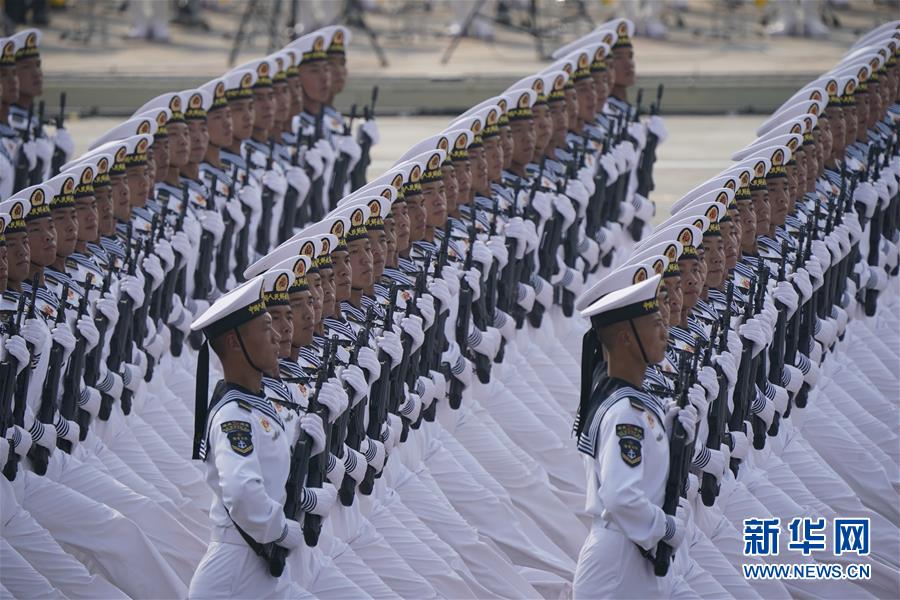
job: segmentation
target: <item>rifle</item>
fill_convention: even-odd
[[[231,258],[235,223],[226,209],[224,213],[225,228],[223,237],[218,249],[216,257],[216,265],[215,278],[216,284],[220,290],[224,290],[226,286],[228,278]],[[235,190],[237,186],[237,177],[238,169],[236,165],[232,167],[232,174],[225,206],[233,202]]]
[[[369,400],[369,419],[366,431],[366,436],[375,440],[381,440],[381,427],[386,417],[391,373],[391,357],[383,350],[379,351],[380,374]],[[393,323],[393,314],[396,304],[398,289],[395,283],[391,283],[389,291],[389,302],[384,321],[384,329],[389,331]],[[370,495],[373,489],[376,472],[372,465],[367,465],[367,471],[364,479],[359,485],[360,492],[365,495]]]
[[[483,266],[479,264],[477,268],[480,276],[479,281],[481,292],[479,299],[473,304],[471,299],[473,292],[465,282],[465,289],[468,293],[468,297],[463,296],[462,284],[460,299],[467,305],[460,307],[457,324],[457,340],[463,340],[461,336],[468,338],[468,330],[469,316],[477,329],[485,332],[490,325],[489,316],[493,315],[493,310],[487,308],[488,292],[484,280]],[[486,384],[490,382],[492,361],[490,357],[473,351],[472,357],[477,377],[481,383]],[[476,240],[476,229],[474,225],[477,208],[472,204],[473,225],[468,227],[469,244],[463,270],[469,271],[473,264],[473,247]]]
[[[144,303],[137,310],[134,314],[134,318],[130,335],[132,340],[136,341],[139,347],[145,354],[147,361],[147,367],[144,378],[146,382],[151,381],[155,366],[155,359],[143,349],[144,340],[146,339],[147,331],[146,323],[151,302],[153,297],[152,283],[152,277],[145,275],[144,296]],[[144,257],[149,256],[152,252],[159,220],[158,215],[154,215],[150,234],[146,237],[144,245]]]
[[[43,158],[37,155],[35,168],[31,170],[28,176],[28,185],[32,186],[40,184],[43,180],[44,162]],[[37,140],[43,136],[43,127],[45,108],[45,104],[42,99],[38,104],[38,116],[35,128],[34,138]]]
[[[197,268],[194,274],[194,298],[207,300],[211,291],[210,272],[212,268],[214,259],[214,239],[212,233],[204,230],[201,235]],[[212,174],[210,187],[211,191],[209,205],[212,206],[212,210],[216,210],[215,204],[215,200],[218,178],[216,174]]]
[[[744,431],[744,424],[748,415],[751,402],[749,396],[751,389],[750,368],[752,360],[752,342],[748,340],[742,340],[743,344],[737,376],[737,381],[734,392],[734,409],[729,417],[728,427],[730,431]],[[748,300],[744,308],[744,322],[747,322],[753,315],[754,301],[757,279],[753,278],[748,291]],[[730,466],[736,477],[740,463],[740,459],[732,457],[730,461]]]
[[[58,343],[54,342],[51,347],[47,374],[42,388],[41,403],[34,420],[41,422],[45,427],[55,427],[54,418],[56,414],[59,391],[60,377],[62,371],[64,347]],[[36,443],[29,450],[28,455],[31,460],[34,471],[39,475],[45,475],[49,464],[50,450]],[[65,324],[65,309],[69,286],[67,281],[63,286],[55,321],[56,327]]]
[[[754,305],[754,315],[760,311],[764,300],[769,276],[769,268],[762,259],[759,263],[759,272],[757,278],[757,296],[755,301],[751,300]],[[766,371],[760,367],[765,359],[765,353],[762,351],[752,358],[750,369],[750,382],[751,390],[755,382],[763,390],[766,384]],[[750,418],[753,432],[753,447],[759,450],[765,447],[767,430],[764,421],[759,417],[754,415]]]
[[[670,454],[669,471],[665,489],[664,503],[662,507],[666,515],[675,515],[682,492],[689,462],[691,456],[688,451],[687,433],[676,418],[670,440]],[[654,574],[659,577],[664,577],[667,573],[674,552],[672,546],[661,540],[657,545],[654,561]],[[678,382],[680,386],[677,402],[678,408],[684,408],[688,402],[688,367],[689,361],[683,356],[679,363]]]
[[[249,264],[249,241],[250,225],[249,221],[252,210],[242,203],[242,208],[245,218],[245,225],[241,229],[238,235],[237,247],[235,257],[236,264],[235,273],[239,280],[243,278],[243,274]],[[248,186],[249,175],[251,167],[251,148],[247,144],[245,155],[245,168],[241,184],[243,186]]]
[[[397,410],[403,397],[404,383],[411,389],[415,389],[417,379],[420,372],[428,372],[421,370],[431,350],[430,346],[433,339],[433,335],[427,335],[420,348],[410,354],[411,340],[405,333],[403,337],[404,356],[398,371],[396,385],[392,384],[392,396],[391,411],[393,412]],[[427,273],[431,260],[431,252],[426,252],[423,270],[417,274],[414,291],[414,295],[407,304],[407,316],[414,315],[422,316],[416,304],[425,292]],[[400,440],[405,443],[410,428],[418,429],[424,416],[424,411],[420,411],[418,418],[412,422],[402,416],[403,427]]]
[[[55,146],[51,162],[51,177],[55,176],[60,173],[62,166],[67,162],[66,154],[57,146]],[[59,113],[55,119],[55,125],[57,132],[64,129],[64,124],[66,104],[66,92],[60,92],[60,102]]]
[[[111,342],[111,350],[108,360],[108,368],[112,371],[118,373],[123,362],[130,362],[135,328],[133,321],[134,311],[134,301],[126,294],[122,294],[119,300],[118,306],[120,318],[117,323],[113,338]],[[125,415],[131,414],[133,392],[124,386],[120,398],[122,410]],[[128,267],[128,275],[135,275],[138,258],[138,249],[131,252],[131,261]],[[129,222],[129,240],[131,240],[131,226]],[[145,295],[148,288],[145,286]]]
[[[19,379],[17,375],[18,367],[18,360],[8,353],[6,358],[0,366],[0,372],[3,376],[0,380],[0,389],[2,393],[0,405],[3,431],[0,435],[4,436],[9,427],[13,425],[24,426],[25,395],[18,395]],[[19,457],[11,446],[6,464],[1,465],[4,475],[10,481],[14,480],[17,473]],[[10,324],[9,331],[10,336],[19,334],[22,317],[25,313],[26,295],[22,293],[19,297],[15,321]],[[31,365],[27,365],[22,374],[26,371],[30,371]],[[32,303],[31,313],[33,317],[33,301]],[[24,387],[27,391],[27,382]],[[1,439],[0,444],[5,442]]]
[[[307,479],[307,472],[311,463],[311,454],[313,442],[305,432],[301,431],[297,441],[292,449],[288,478],[286,484],[286,496],[284,511],[286,518],[296,520],[300,512],[300,502],[304,483]],[[262,545],[255,542],[250,547],[259,548],[257,553],[267,562],[270,574],[275,577],[280,577],[284,570],[286,560],[289,550],[272,542]],[[327,372],[327,366],[324,360],[319,369],[314,396],[319,390]],[[239,529],[243,536],[249,543],[250,539]],[[307,519],[313,515],[305,515]],[[304,529],[304,538],[306,533]]]
[[[780,385],[785,362],[786,343],[787,309],[781,303],[777,303],[777,317],[772,347],[770,351],[770,361],[768,378],[773,384]],[[785,281],[786,264],[788,249],[786,241],[782,241],[781,252],[782,254],[778,274],[778,282]],[[767,435],[773,437],[777,435],[780,427],[781,414],[776,411]]]
[[[524,210],[523,217],[532,220],[536,226],[540,224],[540,218],[533,206],[535,195],[541,188],[543,175],[545,168],[546,156],[542,156],[537,175],[534,180],[529,195],[529,201]],[[534,272],[535,250],[526,253],[523,259],[515,263],[516,270],[515,281],[522,283],[529,283]],[[522,327],[526,316],[523,308],[516,306],[515,311],[515,316],[518,330]],[[537,301],[531,310],[534,315],[532,322],[540,323],[543,313],[543,308]]]
[[[650,132],[647,138],[645,146],[641,156],[638,174],[638,183],[636,192],[645,198],[655,187],[652,174],[652,170],[657,158],[656,155],[656,150],[659,140],[656,135]],[[659,84],[657,90],[656,101],[651,103],[650,116],[655,116],[659,114],[661,106],[661,101],[664,90],[663,84]]]
[[[259,225],[258,225],[255,249],[258,254],[263,255],[268,252],[270,244],[270,234],[273,215],[274,191],[264,185],[263,187],[261,203],[262,205],[262,213]],[[265,171],[271,171],[274,159],[274,140],[269,140],[269,152],[265,166]]]
[[[85,368],[86,358],[86,340],[80,335],[69,362],[65,377],[63,394],[60,406],[60,414],[66,419],[75,420],[84,410],[77,407],[81,390],[80,385]],[[87,273],[84,285],[84,292],[79,304],[76,322],[86,314],[89,297],[92,288],[93,274]],[[60,438],[56,441],[58,448],[68,453],[72,451],[72,443],[68,440]]]
[[[360,142],[361,152],[360,158],[353,170],[351,174],[351,184],[354,191],[362,187],[366,184],[366,173],[371,161],[370,155],[372,140],[367,136]],[[375,115],[375,106],[377,101],[379,89],[377,85],[372,88],[371,102],[369,106],[364,107],[364,120],[367,121],[374,119]]]
[[[325,174],[323,168],[323,173],[313,181],[310,194],[307,200],[310,210],[310,217],[313,222],[317,222],[321,221],[324,215],[324,204],[326,200],[324,188],[324,178]],[[315,116],[314,136],[315,140],[323,139],[323,128],[324,108]]]
[[[358,451],[362,440],[365,435],[364,420],[364,402],[360,402],[340,416],[336,425],[338,430],[334,439],[333,452],[341,459],[344,455],[344,442],[351,449]],[[371,305],[367,311],[364,329],[358,333],[350,359],[350,364],[356,364],[360,348],[368,345],[370,330],[374,317],[374,311]],[[356,481],[346,473],[339,489],[339,496],[341,503],[345,506],[351,506],[355,496]]]
[[[711,408],[708,418],[708,426],[707,448],[718,450],[725,436],[725,428],[728,408],[727,403],[728,388],[727,381],[721,367],[716,367],[719,389],[719,393],[714,404]],[[721,335],[717,349],[720,354],[727,349],[727,339],[729,335],[734,287],[733,281],[729,281],[727,285],[726,298],[726,305],[721,328]],[[702,478],[700,492],[703,503],[707,506],[712,506],[719,492],[719,482],[713,474],[703,473]],[[711,334],[710,341],[711,346],[715,336]]]
[[[317,396],[322,386],[327,379],[334,376],[334,368],[335,355],[338,345],[338,338],[335,334],[330,340],[326,340],[323,350],[323,358],[317,377],[315,394],[310,397],[309,401],[308,412],[319,415],[323,422],[326,436],[324,450],[317,456],[312,458],[306,478],[306,487],[321,488],[325,480],[329,462],[331,442],[333,427],[329,422],[328,408],[317,401]],[[308,547],[316,546],[320,535],[322,519],[319,515],[308,513],[304,519],[303,528],[304,538]]]
[[[33,103],[29,107],[26,127],[22,134],[22,145],[19,147],[16,159],[13,191],[17,192],[29,186],[30,182],[30,170],[28,158],[24,150],[24,145],[31,141],[31,128],[33,117]]]
[[[100,343],[93,350],[86,365],[84,377],[85,385],[95,387],[99,377],[104,343],[109,322],[98,309],[94,316],[94,323],[98,330]],[[97,416],[105,422],[110,417],[113,400],[108,394],[101,392],[101,404]],[[86,439],[87,430],[91,420],[91,415],[84,410],[78,414],[78,422],[81,428],[80,442]],[[100,299],[109,292],[114,268],[114,262],[110,260],[100,293]]]
[[[344,190],[348,173],[349,161],[349,155],[342,153],[336,160],[332,176],[332,180],[329,192],[329,202],[330,210],[334,210],[344,194]],[[352,130],[352,124],[356,117],[356,103],[351,106],[349,122],[344,124],[343,131],[343,136],[349,136]]]
[[[181,262],[167,276],[164,283],[163,300],[165,307],[165,314],[171,314],[173,298],[176,293],[184,300],[186,293],[186,262]],[[188,185],[186,181],[182,185],[182,201],[179,213],[174,226],[175,233],[183,230],[183,225],[189,202]],[[172,328],[170,336],[170,353],[176,358],[181,355],[185,338],[185,334],[177,328]]]

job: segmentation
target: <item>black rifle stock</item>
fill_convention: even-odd
[[[86,340],[79,335],[64,378],[63,396],[60,405],[60,415],[69,420],[76,421],[81,412],[86,412],[78,407],[78,402],[81,390],[80,385],[85,368],[86,358]],[[93,274],[88,273],[83,285],[84,291],[80,301],[77,313],[76,322],[86,314],[89,297],[92,287]],[[58,437],[57,447],[70,454],[73,446],[70,441]]]
[[[57,146],[55,145],[51,163],[51,178],[59,173],[61,168],[66,162],[66,154]],[[64,125],[66,105],[66,92],[60,92],[60,99],[59,113],[55,119],[55,126],[58,131],[64,129]]]

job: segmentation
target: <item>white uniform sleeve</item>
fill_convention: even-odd
[[[599,496],[605,508],[604,516],[618,527],[632,541],[647,550],[651,550],[663,537],[666,531],[666,518],[663,510],[649,499],[644,490],[645,465],[648,459],[652,461],[658,457],[644,456],[643,451],[645,427],[631,408],[626,411],[610,411],[602,421],[597,455],[602,483],[599,490]]]
[[[259,543],[264,544],[278,540],[284,535],[286,524],[282,505],[267,494],[264,485],[258,450],[254,446],[254,440],[262,437],[255,430],[255,421],[250,414],[235,406],[224,406],[215,417],[210,432],[210,444],[214,453],[215,468],[218,472],[219,495],[231,518],[242,530]]]

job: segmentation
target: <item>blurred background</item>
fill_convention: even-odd
[[[729,154],[752,141],[763,118],[804,84],[831,68],[861,33],[889,20],[900,18],[900,0],[2,0],[6,33],[34,25],[44,31],[41,47],[48,114],[56,114],[60,92],[66,91],[70,127],[79,150],[148,99],[165,91],[196,87],[235,65],[275,50],[295,36],[335,22],[350,25],[353,35],[348,54],[349,81],[336,104],[347,115],[352,104],[368,104],[374,84],[379,86],[378,114],[382,140],[373,151],[372,175],[389,165],[414,143],[440,130],[454,116],[549,63],[548,53],[613,17],[628,17],[636,23],[635,51],[639,86],[648,104],[660,82],[666,87],[661,109],[671,136],[661,147],[655,171],[659,181],[653,199],[663,205],[729,164]]]

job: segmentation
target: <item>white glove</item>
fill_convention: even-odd
[[[499,349],[502,337],[498,329],[488,326],[487,331],[481,332],[479,330],[480,338],[478,344],[471,346],[473,350],[492,359],[495,357]],[[475,327],[471,325],[470,331],[476,331]]]
[[[181,256],[181,260],[186,261],[191,256],[193,252],[191,244],[187,234],[183,231],[179,231],[174,234],[170,242],[171,247],[174,252]]]
[[[328,468],[326,472],[326,477],[329,482],[337,487],[339,487],[342,483],[346,472],[346,468],[343,460],[340,459],[333,454],[329,454]]]
[[[100,336],[99,331],[91,318],[87,315],[82,315],[76,322],[76,329],[85,341],[85,351],[88,352],[95,348],[99,342]]]
[[[760,353],[765,347],[767,343],[767,337],[764,331],[752,320],[751,321],[742,325],[739,330],[739,334],[741,338],[749,340],[753,343],[753,349],[752,354],[754,357]]]
[[[336,378],[332,378],[324,382],[320,390],[317,400],[328,408],[328,416],[329,422],[333,423],[347,408],[349,400],[341,382]]]
[[[552,305],[553,299],[553,288],[551,284],[538,275],[535,275],[533,281],[535,284],[536,301],[546,308],[548,308]]]
[[[498,235],[494,235],[487,241],[486,246],[491,252],[493,256],[498,262],[498,269],[501,270],[508,264],[508,250],[503,238]]]
[[[301,525],[297,521],[290,519],[286,519],[285,535],[278,544],[280,546],[289,550],[294,550],[301,547],[305,544],[304,537]],[[307,493],[305,489],[303,493]]]
[[[888,283],[887,275],[883,269],[876,267],[868,266],[868,277],[862,280],[866,289],[881,291],[886,290]]]
[[[569,197],[565,195],[561,196],[557,194],[554,198],[554,206],[557,211],[563,218],[563,231],[566,231],[574,222],[577,215],[574,207]],[[570,185],[578,182],[570,182]]]
[[[595,193],[596,187],[594,180],[594,169],[590,166],[584,166],[579,169],[577,173],[577,178],[587,193],[588,199]]]
[[[296,429],[298,438],[301,431],[307,434],[313,441],[311,456],[315,456],[324,451],[326,438],[322,421],[320,417],[313,413],[307,413],[300,416],[299,427]]]
[[[547,220],[552,215],[553,199],[554,195],[541,191],[537,191],[534,196],[531,205],[538,214],[542,222]]]
[[[629,136],[635,140],[638,149],[644,149],[646,142],[646,130],[643,124],[639,122],[632,122],[627,125],[627,132]]]
[[[599,161],[606,174],[606,185],[609,186],[616,182],[619,176],[619,170],[615,158],[611,152],[607,152],[600,156]]]
[[[493,254],[486,244],[483,241],[475,239],[472,250],[472,257],[475,262],[483,266],[483,271],[487,274],[493,262]]]
[[[363,141],[362,135],[367,136],[371,141],[371,145],[378,145],[380,138],[380,133],[377,125],[375,119],[370,119],[362,122],[358,130],[360,142]]]
[[[447,282],[443,279],[439,278],[437,279],[432,279],[428,287],[429,291],[436,301],[440,303],[441,313],[447,312],[450,309],[452,298]]]
[[[364,455],[368,465],[372,466],[377,471],[382,471],[386,457],[386,451],[383,443],[377,440],[367,437],[361,441],[360,452]]]
[[[396,414],[388,412],[387,419],[382,432],[382,436],[384,447],[386,454],[390,454],[391,450],[396,447],[399,443],[403,428],[403,423],[400,417]]]
[[[661,143],[666,140],[668,136],[668,131],[662,118],[657,115],[653,115],[648,119],[647,126],[648,131],[656,136]]]
[[[233,231],[237,232],[245,226],[246,222],[246,218],[240,201],[233,200],[226,203],[224,208],[234,225]]]
[[[773,291],[773,298],[787,308],[786,318],[791,318],[796,310],[799,302],[799,297],[793,285],[787,281],[782,281],[777,283]]]
[[[305,164],[312,169],[311,179],[315,180],[321,177],[324,171],[325,165],[325,160],[321,151],[315,145],[314,147],[307,149],[304,155]]]
[[[42,426],[39,431],[32,430],[30,434],[33,442],[44,448],[48,449],[51,453],[56,449],[57,433],[53,423],[42,423],[43,427]],[[34,422],[39,422],[36,418]],[[35,439],[35,435],[39,436]]]
[[[775,410],[775,406],[773,402],[767,398],[765,396],[758,388],[758,386],[754,386],[756,390],[757,399],[759,399],[763,404],[755,412],[751,406],[751,412],[763,420],[766,430],[770,427],[774,419]]]
[[[352,449],[345,445],[344,448],[344,465],[345,471],[356,483],[360,483],[365,478],[367,463],[365,457],[362,453]]]
[[[685,430],[687,438],[687,443],[692,443],[696,432],[697,416],[697,411],[695,407],[689,404],[680,409],[675,402],[670,400],[667,407],[665,417],[667,431],[672,431],[672,427],[676,418]]]
[[[315,497],[315,502],[313,507],[308,512],[324,518],[328,516],[337,498],[337,489],[330,483],[324,482],[320,488],[311,488],[309,487],[303,488],[304,494],[308,494],[312,493]]]
[[[413,422],[417,421],[423,407],[422,401],[419,395],[404,389],[404,402],[399,408],[400,414]],[[402,422],[400,428],[398,432],[402,432]],[[396,445],[396,443],[391,445],[392,447]]]
[[[368,372],[368,383],[370,387],[378,378],[380,374],[380,363],[376,352],[370,348],[365,346],[360,346],[357,358],[358,365]]]
[[[708,408],[710,403],[705,388],[698,384],[694,384],[688,391],[688,401],[697,411],[697,415],[698,421],[704,421],[708,414]]]
[[[415,389],[422,409],[422,410],[427,409],[437,398],[435,383],[430,376],[422,375],[417,378]]]
[[[814,290],[818,290],[823,285],[823,270],[822,265],[816,256],[811,256],[805,266],[813,286]]]
[[[145,274],[150,275],[152,282],[151,290],[157,290],[162,283],[165,277],[165,273],[163,269],[159,257],[153,254],[144,257],[141,262],[141,266]]]
[[[324,139],[320,139],[314,143],[313,148],[319,152],[326,166],[326,167],[332,165],[336,159],[334,149],[330,143]]]
[[[291,165],[286,168],[285,177],[288,185],[297,191],[300,203],[306,198],[307,194],[311,187],[311,181],[303,168]]]
[[[625,201],[621,201],[619,207],[618,223],[619,223],[624,227],[628,227],[634,219],[635,213],[635,207],[630,203]]]
[[[27,347],[27,341],[21,336],[15,335],[9,337],[3,344],[6,353],[16,359],[17,365],[16,375],[18,375],[24,368],[30,364],[31,357]]]
[[[169,272],[174,267],[176,263],[175,255],[172,247],[169,241],[165,239],[160,239],[155,243],[153,250],[153,254],[159,257],[165,272]]]
[[[49,138],[38,138],[34,140],[36,149],[37,157],[43,159],[44,165],[49,165],[52,160],[52,156],[54,149],[54,145]]]
[[[444,376],[442,372],[432,370],[430,373],[430,377],[434,384],[434,394],[436,399],[442,399],[447,396],[449,388],[447,379]]]
[[[719,366],[726,379],[728,387],[731,387],[735,385],[737,381],[737,367],[733,355],[729,352],[722,352],[724,353],[712,357],[712,364]]]
[[[528,244],[529,233],[526,228],[523,221],[520,217],[515,217],[508,222],[504,230],[504,235],[508,238],[513,239],[517,241],[516,254],[515,259],[520,260],[524,257]]]
[[[28,162],[28,166],[29,170],[33,170],[37,164],[38,150],[37,143],[33,139],[22,144],[21,148]]]
[[[41,354],[49,349],[51,342],[50,331],[48,326],[42,319],[36,318],[26,319],[20,330],[20,335],[33,346],[35,355]]]
[[[534,288],[528,284],[519,283],[517,289],[517,296],[516,303],[527,312],[531,311],[536,300],[536,294]]]
[[[423,321],[423,330],[429,329],[434,323],[436,312],[434,304],[434,297],[429,294],[425,294],[421,297],[416,299],[416,306]]]
[[[793,275],[791,279],[792,284],[794,285],[799,292],[800,300],[804,303],[809,300],[812,294],[812,284],[808,273],[805,268],[799,268]]]
[[[480,283],[481,273],[474,267],[462,274],[472,292],[472,302],[477,302],[481,295]]]
[[[341,380],[352,388],[354,394],[352,399],[351,406],[355,406],[364,398],[369,394],[369,384],[361,368],[356,365],[348,365],[342,372],[340,376]]]
[[[59,344],[64,350],[62,361],[64,363],[66,362],[74,349],[76,344],[76,339],[68,327],[64,322],[59,325],[55,326],[51,332],[51,337],[53,342]]]
[[[411,316],[401,318],[400,327],[403,332],[409,335],[412,341],[410,349],[411,352],[415,352],[421,346],[424,341],[424,332],[422,328],[422,318],[416,315],[411,315]]]
[[[126,274],[121,278],[119,286],[121,291],[127,294],[132,300],[135,306],[142,306],[144,301],[143,285],[141,283],[135,276]]]
[[[700,370],[697,376],[697,380],[701,386],[706,390],[706,398],[711,401],[717,397],[719,392],[718,378],[714,367],[710,366],[703,366]]]
[[[117,323],[119,315],[117,302],[112,296],[112,292],[108,292],[96,301],[96,310],[107,320],[108,324],[113,325]]]
[[[157,334],[150,337],[150,341],[145,343],[144,348],[149,355],[158,363],[164,354],[170,347],[170,338],[165,335],[166,328],[162,328],[162,330]]]
[[[666,516],[667,525],[666,526],[666,535],[662,538],[668,545],[674,549],[678,549],[683,542],[687,531],[687,520],[685,516],[683,507],[679,505],[675,516],[669,515]]]
[[[69,441],[73,445],[79,442],[81,431],[80,425],[74,421],[66,419],[59,413],[57,413],[55,425],[64,430],[62,434],[57,430],[57,439],[61,439]]]
[[[350,136],[336,136],[336,146],[340,153],[346,154],[350,159],[351,164],[355,164],[361,157],[361,148],[359,143]]]
[[[730,456],[740,460],[742,460],[746,458],[749,452],[750,446],[750,442],[746,434],[742,431],[733,431],[728,433],[731,437],[733,447],[730,450]]]
[[[218,245],[221,241],[225,229],[224,222],[221,216],[218,212],[210,210],[202,210],[198,212],[198,216],[202,229],[212,234],[214,245]]]
[[[493,321],[493,325],[498,329],[505,340],[509,342],[515,335],[515,320],[509,315],[495,306],[495,311]]]
[[[249,184],[240,187],[237,193],[237,196],[241,203],[251,209],[251,214],[259,214],[262,210],[261,190],[256,184]]]
[[[385,351],[391,359],[391,369],[395,368],[400,365],[403,355],[403,351],[402,344],[398,335],[391,331],[385,331],[381,336],[376,337],[376,343],[379,349]]]
[[[273,169],[264,172],[261,179],[264,187],[270,189],[277,196],[282,196],[286,193],[287,185],[287,180],[281,173]]]
[[[578,180],[569,180],[565,190],[565,194],[569,199],[577,204],[579,213],[583,214],[584,211],[588,204],[590,199],[590,195],[587,188]]]
[[[457,297],[459,293],[460,279],[462,277],[461,270],[453,265],[446,265],[443,270],[441,279],[445,282],[452,298]]]
[[[787,409],[789,398],[787,390],[779,385],[771,384],[774,391],[774,395],[772,399],[776,411],[783,414]]]
[[[56,147],[60,149],[67,158],[72,156],[75,148],[75,144],[73,139],[68,130],[64,128],[57,129],[57,130],[53,140]]]

